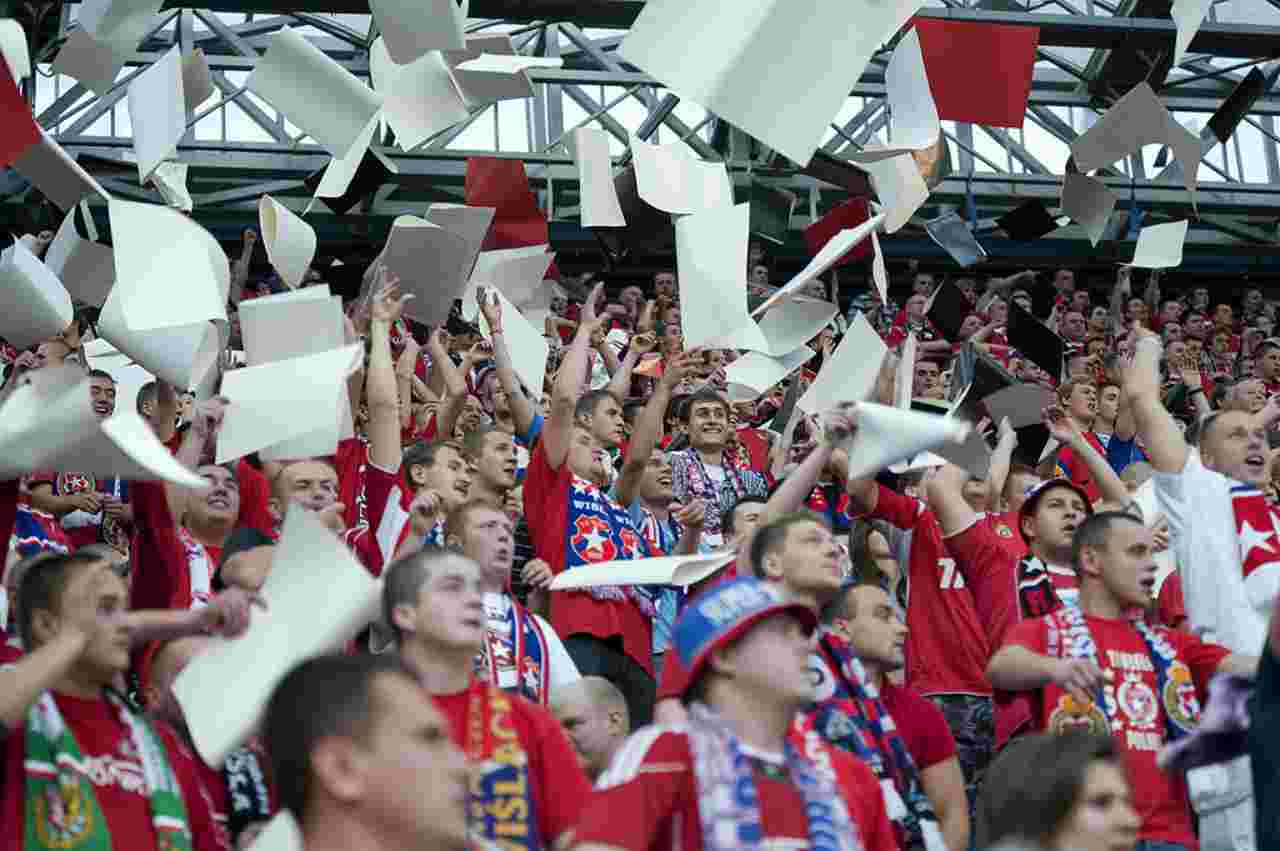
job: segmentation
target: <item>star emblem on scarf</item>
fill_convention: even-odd
[[[1253,550],[1260,547],[1271,553],[1276,552],[1267,542],[1277,534],[1274,530],[1274,515],[1272,519],[1273,531],[1264,532],[1260,529],[1254,529],[1246,518],[1243,522],[1238,536],[1245,560],[1249,558]]]

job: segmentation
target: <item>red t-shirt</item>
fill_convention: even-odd
[[[767,431],[755,428],[739,428],[736,432],[737,441],[746,450],[749,460],[749,468],[764,475],[768,473],[770,466],[769,459],[771,448]]]
[[[1154,625],[1166,626],[1172,629],[1181,629],[1188,618],[1183,593],[1183,588],[1179,573],[1175,570],[1162,582],[1157,595],[1156,605],[1154,611]]]
[[[1142,820],[1138,839],[1180,844],[1190,849],[1198,849],[1185,780],[1180,773],[1166,773],[1157,766],[1157,754],[1165,743],[1166,707],[1187,698],[1183,690],[1193,687],[1203,701],[1208,681],[1229,651],[1219,646],[1205,643],[1187,632],[1157,628],[1175,650],[1178,659],[1189,669],[1193,682],[1184,684],[1176,691],[1161,696],[1157,674],[1142,636],[1128,621],[1085,616],[1096,647],[1098,664],[1111,676],[1104,690],[1107,703],[1115,707],[1110,719],[1113,735],[1123,755],[1130,778],[1134,805]],[[1035,727],[1054,733],[1077,729],[1088,721],[1088,715],[1058,686],[1051,684],[1038,690],[1039,704]],[[1020,646],[1042,655],[1059,656],[1058,631],[1051,618],[1039,618],[1018,623],[1010,632],[1006,644]]]
[[[133,747],[128,727],[122,722],[116,708],[104,700],[86,700],[55,693],[56,704],[78,744],[111,835],[113,848],[137,851],[158,847],[142,765]],[[211,814],[207,792],[188,762],[177,756],[177,740],[165,726],[152,721],[151,726],[162,741],[181,790],[195,851],[226,851]],[[6,848],[21,848],[25,819],[24,731],[20,728],[11,731],[3,741],[4,766],[0,779],[0,800],[4,801],[0,817]]]
[[[537,557],[545,561],[556,575],[573,566],[646,556],[649,552],[643,537],[635,530],[626,511],[594,485],[573,475],[565,462],[556,470],[548,464],[544,442],[540,440],[534,447],[526,474],[524,492],[537,498],[525,499],[525,515]],[[598,600],[585,592],[572,591],[551,593],[551,623],[562,638],[584,633],[603,639],[621,635],[625,652],[652,676],[652,623],[632,600]]]
[[[1061,447],[1057,453],[1057,472],[1084,489],[1091,504],[1102,498],[1101,493],[1088,467],[1071,447]],[[1084,437],[1092,447],[1104,460],[1107,456],[1107,451],[1093,431],[1085,431]]]
[[[690,744],[684,728],[655,726],[644,729],[628,740],[615,757],[611,768],[601,777],[575,830],[575,842],[601,844],[628,851],[654,851],[678,848],[687,851],[702,851],[704,845],[699,810],[699,791]],[[880,786],[870,769],[849,755],[808,737],[819,756],[832,770],[829,779],[839,790],[866,851],[898,851],[898,842],[887,816]],[[792,783],[763,768],[767,763],[782,768],[781,757],[756,753],[742,746],[751,758],[763,834],[777,847],[809,847],[808,823],[801,794]]]
[[[365,474],[368,461],[368,443],[358,436],[340,441],[333,459],[333,464],[339,480],[339,499],[345,506],[344,521],[349,529],[367,522],[365,487]]]
[[[167,502],[164,483],[157,481],[131,481],[131,500],[133,505],[135,533],[131,548],[133,571],[130,600],[130,609],[187,609],[200,602],[193,586],[193,571],[207,573],[210,583],[221,548],[208,548],[194,542],[189,534],[177,528]]]
[[[511,706],[511,720],[521,747],[527,756],[531,795],[538,814],[538,828],[545,845],[549,847],[576,824],[591,787],[577,756],[556,719],[546,710],[514,694],[506,694]],[[484,681],[474,680],[465,691],[448,695],[432,695],[433,704],[447,719],[455,744],[465,753],[469,753],[468,716],[473,694],[479,692],[482,700],[487,701],[495,687]]]
[[[879,485],[876,508],[869,516],[913,532],[908,563],[908,586],[906,664],[906,683],[922,695],[963,693],[990,696],[993,691],[984,673],[991,654],[966,578],[948,552],[935,515],[921,502]]]
[[[880,687],[880,695],[918,769],[922,770],[946,761],[956,755],[956,743],[945,717],[937,706],[912,689],[887,682]]]
[[[1027,544],[1020,531],[1020,514],[1016,510],[999,513],[988,513],[983,517],[983,521],[992,531],[1002,544],[1018,559],[1025,557],[1029,551]]]

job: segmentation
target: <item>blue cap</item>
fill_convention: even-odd
[[[719,584],[699,595],[685,607],[673,627],[672,644],[686,675],[679,685],[681,695],[696,681],[709,655],[715,650],[734,640],[756,623],[772,615],[785,612],[794,615],[810,630],[816,629],[817,613],[805,604],[787,599],[776,586],[752,577],[741,577]]]

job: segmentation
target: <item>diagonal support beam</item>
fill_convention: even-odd
[[[260,108],[226,77],[223,72],[213,71],[210,76],[214,84],[220,91],[225,100],[237,95],[234,106],[242,111],[259,127],[281,145],[291,146],[293,141],[277,121]],[[223,108],[232,108],[230,104]]]
[[[1275,244],[1278,240],[1275,231],[1270,232],[1247,224],[1231,216],[1207,213],[1198,216],[1198,222],[1230,235],[1246,241],[1265,244]]]
[[[1025,168],[1034,173],[1047,175],[1053,173],[1045,165],[1011,135],[1003,129],[984,125],[977,125],[985,134],[1000,145]]]
[[[280,180],[258,183],[244,187],[239,187],[205,194],[193,198],[195,205],[204,208],[232,204],[248,200],[256,201],[260,196],[267,194],[277,195],[306,187],[304,181],[298,180]]]
[[[257,59],[260,54],[236,30],[225,23],[215,14],[211,14],[203,10],[196,10],[195,15],[203,23],[235,52],[240,55],[248,58]]]
[[[601,111],[602,106],[577,85],[566,85],[562,87],[564,94],[570,97],[581,108],[589,114],[599,113],[596,119],[604,129],[626,146],[630,146],[630,139],[626,128],[606,111]]]
[[[836,135],[823,146],[822,150],[830,154],[835,152],[847,143],[844,137],[855,132],[863,125],[875,117],[876,113],[886,108],[886,100],[882,98],[869,101],[862,109],[840,128]]]

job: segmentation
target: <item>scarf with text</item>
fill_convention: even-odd
[[[486,611],[487,621],[484,644],[476,659],[476,675],[496,687],[512,691],[541,706],[547,706],[549,701],[549,652],[546,638],[536,618],[523,606],[505,593],[501,597],[506,603],[502,626],[493,625],[493,613]],[[503,671],[513,671],[516,677],[513,685],[500,681]],[[490,603],[486,599],[486,610]]]
[[[501,847],[505,849],[522,848],[531,851],[541,851],[544,839],[540,838],[535,796],[530,777],[528,755],[520,741],[513,720],[512,699],[507,693],[480,680],[473,680],[469,692],[465,748],[471,773],[468,807],[468,828],[470,837],[476,848]]]

